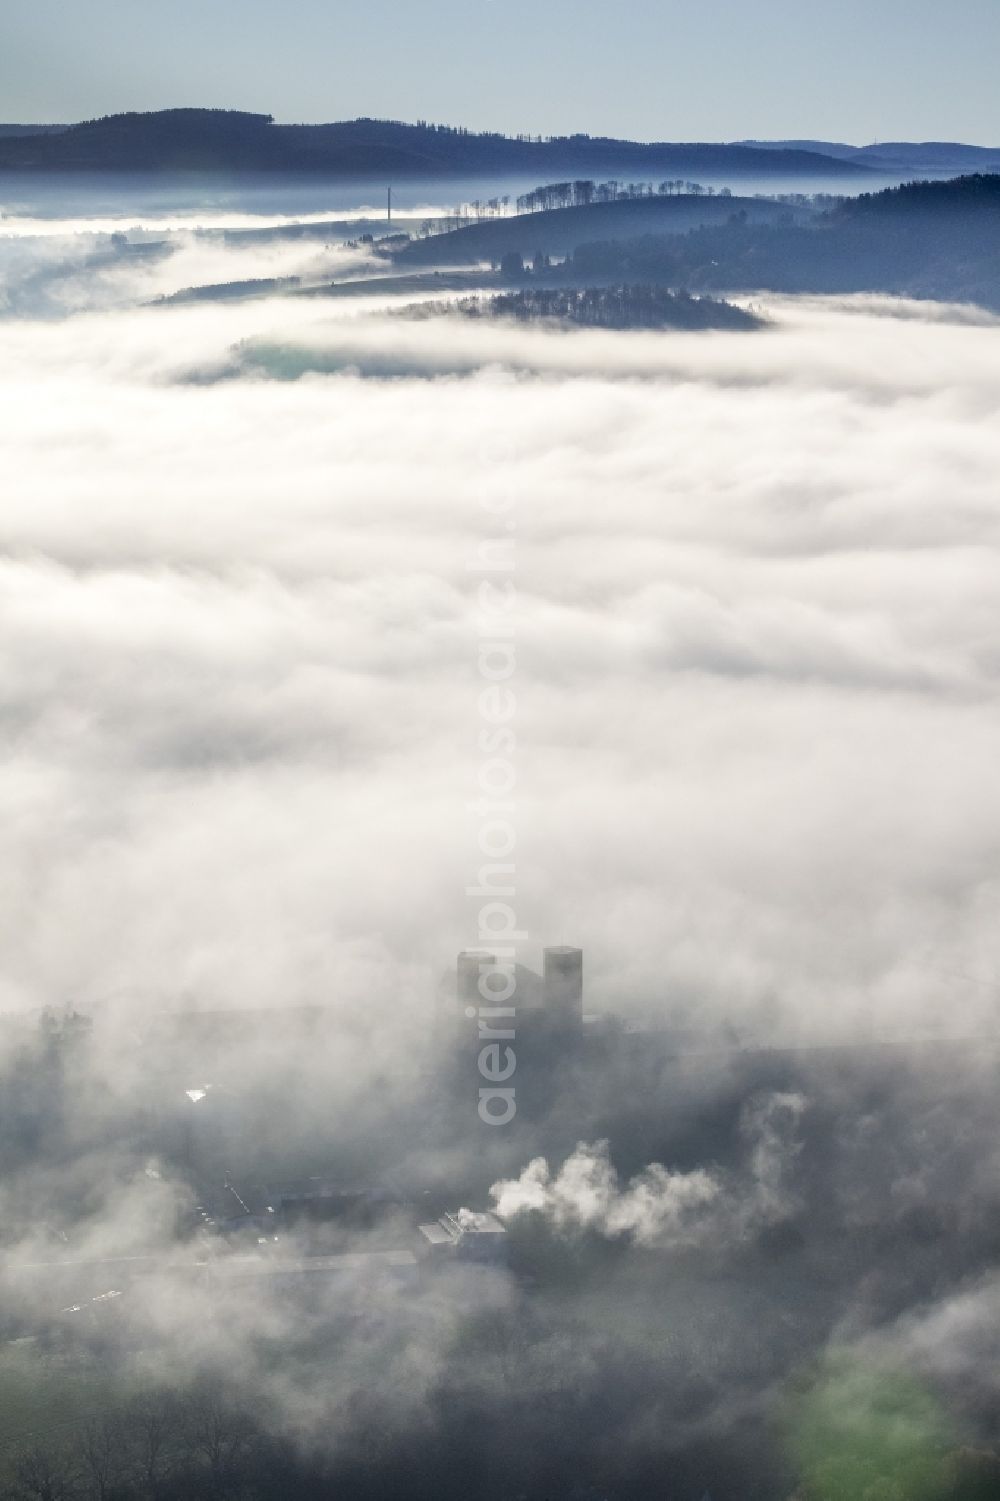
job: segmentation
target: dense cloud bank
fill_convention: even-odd
[[[476,603],[467,566],[493,525],[480,498],[516,493],[519,903],[533,942],[587,935],[590,1003],[599,1008],[716,1006],[787,1029],[977,1027],[993,1014],[997,722],[995,708],[996,410],[1000,395],[992,329],[886,315],[881,304],[777,306],[775,329],[754,339],[600,335],[401,325],[276,300],[223,310],[161,309],[4,326],[0,362],[7,487],[3,524],[5,799],[14,812],[5,846],[5,1004],[37,1005],[128,990],[226,1004],[339,997],[369,1007],[393,996],[405,970],[419,1005],[451,951],[469,936],[465,888],[476,853],[464,803],[475,787]],[[191,385],[189,376],[264,338],[339,373]],[[405,366],[407,379],[359,379],[364,362]]]
[[[997,1327],[994,1054],[998,843],[996,641],[1000,372],[989,318],[874,299],[770,302],[771,327],[760,335],[630,335],[398,321],[377,296],[351,304],[274,298],[233,306],[136,307],[153,289],[119,267],[76,275],[62,315],[0,323],[0,419],[6,480],[0,551],[3,848],[0,852],[5,1336],[52,1307],[55,1286],[82,1300],[65,1263],[139,1257],[143,1289],[112,1342],[129,1374],[120,1400],[226,1377],[230,1446],[280,1489],[294,1464],[358,1494],[495,1495],[788,1495],[814,1461],[786,1433],[837,1435],[875,1382],[910,1416],[916,1465],[954,1463],[962,1444],[988,1444]],[[475,941],[477,748],[481,615],[474,564],[497,538],[514,541],[517,910],[529,963],[549,941],[586,946],[587,1006],[689,1038],[687,1054],[628,1033],[555,1067],[546,1106],[487,1142],[464,1095],[453,1109],[436,1074],[436,987],[455,950]],[[198,1214],[186,1126],[160,1132],[161,1091],[216,1084],[216,1066],[230,1087],[227,1149],[275,1162],[311,1152],[328,1169],[489,1196],[511,1224],[512,1270],[452,1268],[415,1286],[341,1283],[308,1299],[196,1269],[174,1236]],[[164,1012],[282,1009],[288,1033],[175,1053]],[[173,1494],[198,1494],[212,1452],[188,1405]],[[70,1003],[94,1022],[87,1039],[36,1034],[39,1009]],[[322,1032],[308,1032],[304,1008],[325,1007]],[[294,274],[275,250],[264,274]]]

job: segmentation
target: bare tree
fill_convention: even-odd
[[[256,1428],[248,1412],[216,1388],[203,1387],[192,1394],[186,1406],[186,1432],[192,1449],[205,1465],[213,1492],[223,1496],[235,1488],[252,1452],[256,1436]]]
[[[178,1462],[182,1432],[182,1413],[177,1397],[166,1391],[153,1390],[140,1393],[130,1401],[125,1411],[124,1422],[130,1474],[150,1501],[156,1501]]]
[[[80,1433],[79,1445],[80,1467],[88,1495],[96,1501],[111,1501],[122,1481],[125,1464],[124,1438],[119,1415],[106,1413],[85,1422]]]
[[[12,1470],[19,1494],[31,1501],[66,1501],[79,1495],[76,1475],[68,1455],[60,1448],[32,1442],[19,1450],[13,1460]]]

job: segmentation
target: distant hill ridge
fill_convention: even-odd
[[[70,128],[67,124],[32,124],[0,123],[0,138],[27,136],[36,136],[46,134],[63,132]]]
[[[857,147],[844,143],[804,140],[762,141],[747,140],[734,143],[756,149],[784,151],[789,149],[809,151],[834,158],[851,167],[863,167],[879,171],[940,174],[1000,170],[1000,147],[986,147],[956,142],[880,142]]]
[[[645,143],[583,135],[543,138],[472,132],[461,128],[365,118],[319,125],[277,124],[269,113],[187,108],[114,115],[58,129],[0,133],[0,171],[148,171],[152,170],[325,172],[345,175],[384,174],[420,176],[515,173],[598,175],[612,173],[725,173],[734,176],[831,176],[843,173],[842,163],[817,152],[713,143]]]
[[[344,175],[385,174],[420,176],[578,173],[582,175],[672,172],[741,176],[834,176],[905,172],[939,174],[1000,169],[1000,149],[949,142],[882,142],[861,146],[818,140],[707,142],[641,142],[581,134],[545,138],[474,131],[448,126],[366,118],[322,124],[280,124],[268,113],[200,108],[181,108],[142,113],[128,112],[68,125],[0,123],[0,171],[274,171]]]

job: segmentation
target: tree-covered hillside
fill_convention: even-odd
[[[684,235],[656,235],[579,245],[572,257],[573,272],[582,277],[628,277],[699,290],[837,293],[878,292],[953,301],[969,301],[1000,310],[1000,176],[975,175],[947,182],[914,184],[846,201],[806,225],[752,223],[737,212],[725,225],[697,228]]]

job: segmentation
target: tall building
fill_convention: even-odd
[[[459,953],[457,960],[456,983],[456,1001],[460,1010],[469,1007],[477,1008],[483,1003],[479,988],[480,972],[496,962],[496,956],[485,950],[467,950]]]
[[[566,1036],[583,1032],[583,951],[573,947],[557,946],[544,949],[543,975],[522,964],[498,963],[497,957],[488,950],[466,950],[458,954],[453,979],[445,976],[440,993],[440,1015],[448,1026],[458,1023],[463,1035],[473,1022],[476,1037],[482,1016],[493,1007],[510,1007],[509,1019],[501,1023],[499,1014],[493,1016],[493,1025],[508,1025],[520,1039]],[[493,1000],[479,989],[482,976],[490,974],[494,967],[498,970],[493,982],[500,991],[504,975],[512,972],[514,990],[502,1000]]]
[[[554,946],[545,949],[543,957],[544,1009],[551,1020],[566,1026],[581,1027],[583,1019],[583,953],[581,949],[567,946]]]

